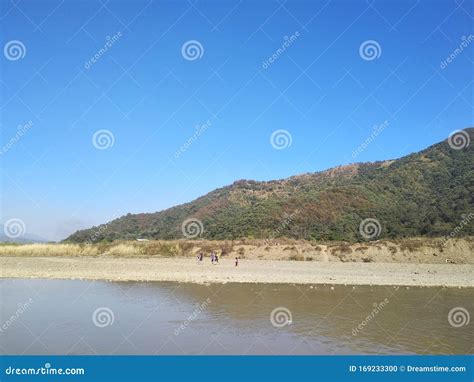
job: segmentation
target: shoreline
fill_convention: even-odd
[[[241,260],[238,267],[234,266],[233,259],[225,258],[217,265],[211,265],[208,258],[200,264],[193,258],[163,258],[73,257],[23,257],[9,256],[0,258],[0,279],[21,278],[102,280],[107,281],[166,281],[204,284],[209,283],[264,283],[330,285],[406,286],[439,287],[474,287],[474,264],[420,264],[398,263],[351,263],[256,260]]]

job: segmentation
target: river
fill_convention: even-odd
[[[473,353],[474,333],[469,319],[470,312],[474,312],[473,289],[446,288],[343,286],[321,286],[270,284],[213,284],[207,285],[164,282],[107,282],[103,281],[2,279],[0,283],[1,310],[0,321],[0,354],[276,354],[458,354]]]

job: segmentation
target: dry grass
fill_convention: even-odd
[[[253,239],[228,241],[192,240],[162,240],[142,242],[130,241],[118,241],[110,243],[82,244],[49,243],[45,244],[26,244],[22,245],[4,243],[0,245],[0,257],[22,256],[30,257],[119,257],[140,258],[163,257],[193,257],[202,252],[206,258],[213,250],[220,256],[232,258],[237,257],[249,259],[309,261],[342,262],[377,262],[420,263],[444,263],[451,261],[461,264],[474,263],[474,238],[470,237],[449,240],[448,246],[442,247],[443,238],[414,238],[389,241],[384,240],[351,244],[344,242],[314,242],[278,239],[279,242],[270,243],[266,240]]]
[[[27,244],[23,245],[4,245],[0,246],[0,256],[50,256],[52,257],[57,256],[97,256],[99,253],[99,247],[90,245],[64,244]]]
[[[143,254],[143,251],[137,246],[132,245],[128,244],[119,244],[108,248],[108,250],[102,254],[104,254],[104,255],[121,257],[138,256]]]
[[[145,242],[123,241],[118,241],[111,243],[81,244],[48,243],[46,244],[24,244],[22,245],[5,243],[0,246],[0,256],[33,256],[52,257],[56,256],[63,257],[111,256],[116,257],[148,257],[159,256],[164,257],[187,256],[194,256],[200,252],[207,254],[213,251],[225,256],[234,253],[234,246],[229,242],[193,241],[153,241]],[[245,248],[242,247],[239,253],[245,252]]]

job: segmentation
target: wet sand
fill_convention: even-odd
[[[277,283],[302,284],[388,285],[466,287],[474,287],[474,264],[442,264],[367,263],[346,263],[256,260],[241,260],[238,267],[235,267],[233,259],[223,258],[218,265],[211,265],[209,259],[205,259],[201,265],[191,258],[119,258],[105,257],[101,258],[91,257],[76,258],[58,257],[15,257],[0,257],[0,277],[5,278],[83,279],[88,280],[133,281],[169,281],[199,283]]]

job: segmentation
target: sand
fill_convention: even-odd
[[[84,257],[141,258],[186,257],[195,258],[198,253],[203,253],[206,257],[213,251],[228,258],[238,257],[247,260],[336,262],[350,263],[354,262],[375,263],[430,264],[474,264],[474,237],[452,238],[446,242],[443,238],[411,238],[401,239],[397,241],[379,240],[358,243],[332,242],[311,242],[302,240],[286,239],[265,240],[261,239],[244,239],[232,241],[190,240],[154,240],[146,242],[130,241],[118,241],[107,243],[84,244],[58,243],[12,245],[4,244],[0,245],[0,257],[57,257],[80,258]]]
[[[424,286],[474,287],[474,264],[419,264],[397,263],[348,263],[300,261],[242,260],[237,268],[231,258],[222,258],[219,265],[211,265],[209,259],[205,259],[201,265],[193,258],[156,258],[70,257],[11,257],[0,257],[0,277],[7,278],[79,279],[123,281],[167,281],[201,283],[271,283],[316,284],[379,285]]]

